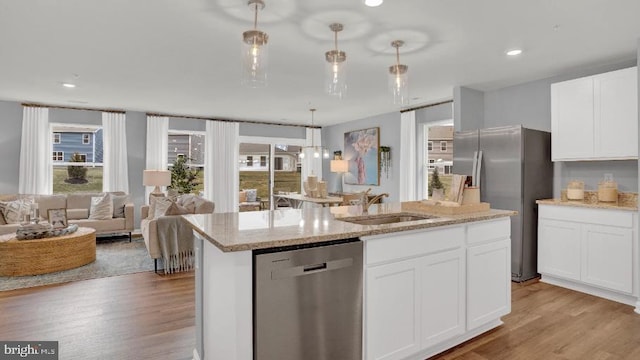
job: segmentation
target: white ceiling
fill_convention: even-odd
[[[241,33],[252,28],[253,15],[243,0],[0,0],[0,99],[92,108],[110,108],[209,117],[303,124],[310,124],[309,107],[316,107],[315,125],[328,125],[399,110],[387,94],[387,68],[395,62],[391,40],[404,39],[407,45],[401,49],[401,62],[409,66],[411,106],[451,99],[454,86],[465,86],[480,90],[490,90],[588,67],[636,58],[640,33],[640,0],[386,0],[381,7],[368,8],[359,0],[265,0],[266,8],[259,13],[258,28],[269,34],[269,85],[262,89],[243,88],[240,84]],[[348,54],[348,96],[342,100],[323,94],[324,53],[333,47],[333,34],[327,26],[333,22],[342,22],[345,28],[339,35],[339,47]],[[518,47],[525,51],[519,57],[507,58],[505,50]],[[76,89],[62,88],[61,82],[76,82]]]

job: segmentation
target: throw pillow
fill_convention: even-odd
[[[31,209],[31,202],[27,200],[18,199],[20,200],[16,200],[7,202],[0,202],[0,210],[4,219],[5,223],[10,224],[15,224],[20,223],[24,214],[30,213]]]
[[[112,219],[113,215],[113,204],[109,193],[105,193],[103,196],[91,198],[91,205],[89,213],[89,220],[105,220]]]
[[[242,203],[247,202],[247,192],[243,190],[239,192],[239,203]]]
[[[246,189],[246,201],[249,202],[256,202],[257,200],[257,189]]]
[[[153,218],[156,219],[161,216],[164,216],[167,211],[172,204],[174,204],[174,203],[171,199],[163,197],[157,197],[154,202],[154,209]]]
[[[113,218],[124,218],[125,216],[125,206],[128,202],[128,195],[115,195],[111,194],[111,197],[113,205]]]
[[[185,208],[181,206],[174,202],[167,208],[167,209],[164,214],[165,216],[189,214],[189,211]]]

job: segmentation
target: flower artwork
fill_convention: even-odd
[[[344,153],[343,158],[349,161],[349,171],[345,176],[345,183],[349,184],[366,185],[379,185],[379,127],[347,132],[344,136]]]

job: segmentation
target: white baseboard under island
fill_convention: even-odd
[[[462,215],[432,216],[426,212],[404,212],[400,203],[373,205],[365,215],[359,206],[300,209],[184,216],[197,234],[196,247],[196,287],[197,347],[194,351],[194,359],[207,360],[227,359],[248,360],[276,357],[283,360],[299,358],[390,359],[422,359],[448,349],[502,324],[500,318],[511,310],[510,285],[510,218],[516,212],[497,210]],[[265,253],[271,256],[267,264],[275,270],[260,273],[259,257]],[[266,286],[259,281],[268,281]]]

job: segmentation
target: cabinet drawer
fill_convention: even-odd
[[[594,224],[629,228],[633,228],[633,212],[621,210],[610,209],[597,209],[573,207],[569,206],[539,205],[539,218]]]
[[[366,264],[368,265],[406,258],[415,257],[423,255],[457,248],[463,245],[464,241],[464,226],[457,225],[456,227],[433,230],[422,230],[405,232],[386,235],[368,236],[361,239],[365,241],[366,255]]]
[[[510,237],[510,232],[511,230],[509,217],[501,219],[474,223],[468,226],[467,243],[470,244],[478,243],[495,240],[499,240]]]

